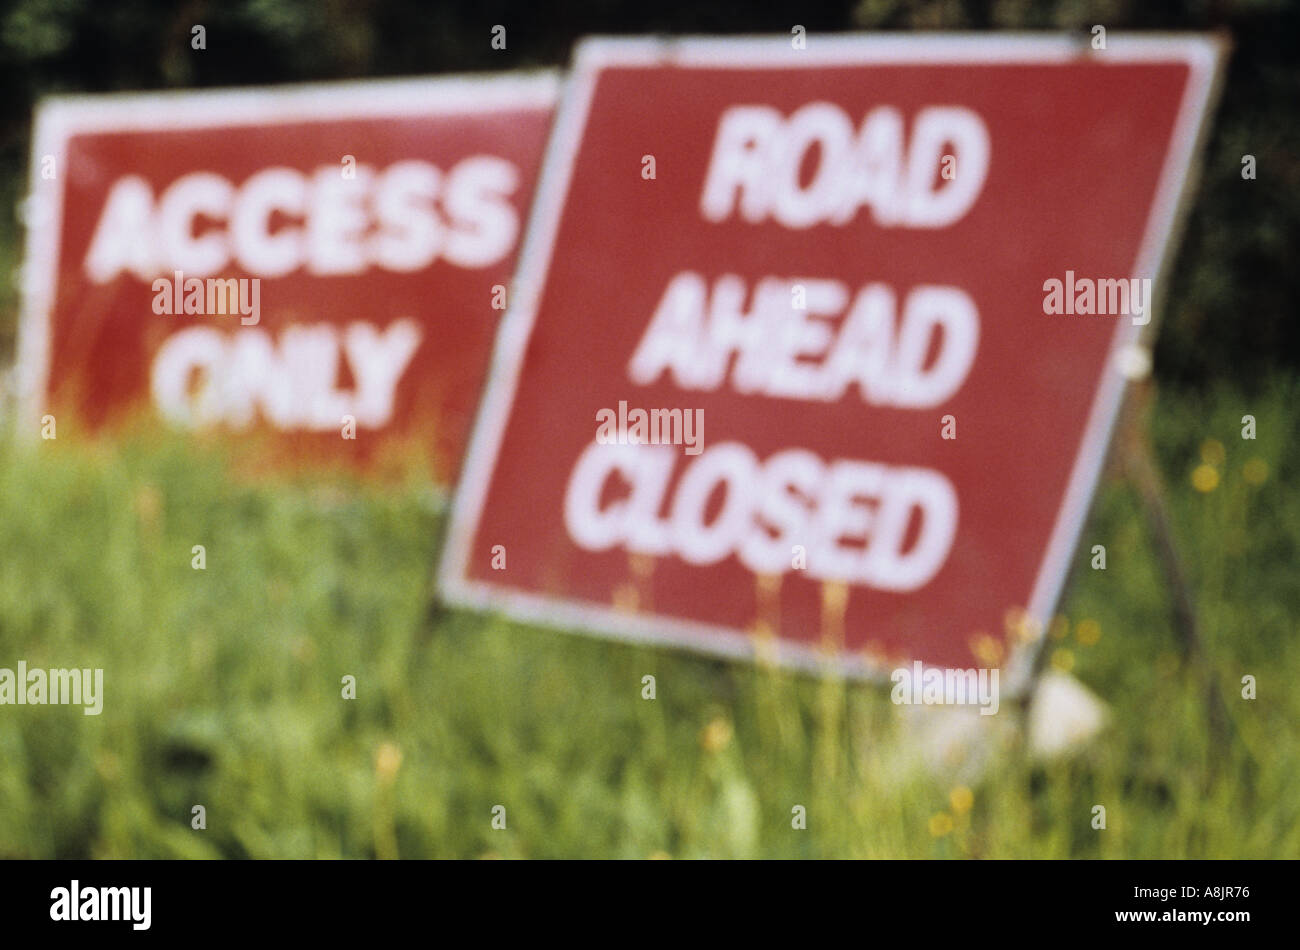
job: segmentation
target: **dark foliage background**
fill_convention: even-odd
[[[1156,357],[1158,376],[1182,387],[1226,376],[1247,392],[1274,370],[1300,367],[1296,304],[1300,297],[1300,122],[1296,122],[1300,99],[1300,4],[1283,0],[1208,0],[1201,2],[1026,0],[805,0],[787,5],[663,0],[645,4],[620,0],[483,0],[471,3],[407,0],[0,0],[0,199],[0,242],[13,244],[21,238],[14,205],[24,189],[33,103],[48,93],[189,88],[377,76],[410,75],[565,64],[575,38],[596,33],[787,33],[796,22],[810,31],[1028,30],[1087,30],[1099,23],[1109,30],[1225,31],[1235,44],[1193,214],[1181,248]],[[0,355],[11,350],[16,281],[0,274]],[[488,41],[494,24],[507,26],[507,50],[493,50]],[[206,27],[207,49],[192,51],[189,38],[194,24]],[[1257,180],[1241,179],[1244,154],[1256,156]]]

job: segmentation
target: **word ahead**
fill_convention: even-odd
[[[555,129],[520,277],[535,293],[508,312],[454,515],[440,582],[449,600],[557,625],[744,656],[764,644],[778,660],[810,668],[835,660],[846,673],[884,677],[892,668],[1007,671],[1012,692],[1052,611],[1082,523],[1124,387],[1115,354],[1141,332],[1128,316],[1082,321],[1044,318],[1044,283],[1067,273],[1154,287],[1220,54],[1209,40],[1112,38],[1108,50],[1084,53],[1072,40],[994,37],[812,38],[802,51],[783,40],[592,41],[582,45]],[[708,418],[709,441],[696,456],[645,441],[593,438],[592,413],[620,404],[698,409]]]

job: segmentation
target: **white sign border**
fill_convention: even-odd
[[[1153,276],[1157,303],[1172,263],[1169,251],[1185,217],[1196,176],[1194,161],[1203,148],[1209,116],[1218,94],[1228,41],[1210,34],[1109,34],[1105,51],[1091,51],[1089,38],[1055,34],[960,33],[929,36],[810,36],[805,50],[794,50],[786,37],[639,39],[595,37],[580,42],[552,132],[517,271],[516,285],[527,289],[501,320],[489,378],[452,508],[451,524],[436,577],[444,601],[455,606],[498,612],[522,621],[628,641],[682,647],[696,652],[748,659],[756,657],[754,637],[733,628],[650,614],[630,614],[608,607],[470,580],[465,569],[503,438],[571,181],[598,74],[604,67],[668,65],[710,68],[789,68],[896,63],[1058,63],[1085,57],[1119,62],[1184,61],[1191,70],[1132,273]],[[1125,393],[1126,381],[1113,356],[1128,345],[1151,339],[1156,322],[1140,327],[1119,319],[1058,514],[1026,609],[1039,637],[1016,647],[1004,666],[1006,695],[1019,696],[1030,685],[1034,658],[1066,579]],[[832,656],[817,647],[776,640],[774,662],[799,670],[824,673],[830,664],[850,679],[883,680],[889,671],[859,651]]]
[[[35,113],[28,190],[22,213],[26,232],[20,282],[20,306],[12,381],[17,407],[15,433],[20,442],[28,441],[48,397],[50,318],[56,298],[66,175],[68,139],[76,135],[115,132],[150,132],[379,118],[430,117],[537,108],[557,108],[562,80],[558,69],[523,72],[452,75],[438,77],[340,81],[191,91],[54,96],[40,100]],[[56,178],[44,180],[39,171],[46,156],[55,158]]]

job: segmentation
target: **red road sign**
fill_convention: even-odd
[[[821,664],[828,648],[848,674],[872,676],[903,662],[962,668],[1004,665],[1016,676],[1030,651],[1014,649],[1049,618],[1076,545],[1123,390],[1116,354],[1143,334],[1221,54],[1209,39],[1112,36],[1105,51],[1061,37],[810,38],[802,51],[785,40],[590,41],[581,46],[555,128],[520,268],[525,296],[504,320],[440,575],[450,601],[602,633],[744,656],[765,641],[792,665]]]
[[[538,75],[333,84],[223,92],[54,99],[39,109],[34,145],[19,359],[21,397],[28,423],[48,412],[90,428],[112,425],[145,410],[181,426],[259,426],[276,456],[366,462],[414,448],[449,483],[459,468],[538,172],[558,87],[556,75]]]

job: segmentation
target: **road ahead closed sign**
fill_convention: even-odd
[[[283,457],[370,462],[399,447],[430,459],[435,475],[449,483],[458,469],[501,316],[554,107],[558,77],[542,75],[361,83],[208,93],[53,100],[41,107],[35,137],[19,369],[26,426],[48,414],[64,425],[98,428],[140,413],[186,430],[219,426],[242,433],[258,430]]]
[[[582,45],[555,129],[521,268],[528,297],[506,316],[441,572],[449,599],[549,623],[739,655],[767,643],[786,663],[821,664],[828,650],[848,673],[875,674],[905,663],[970,669],[1013,662],[1049,616],[1073,555],[1123,389],[1116,355],[1143,334],[1218,63],[1218,48],[1207,40],[1112,37],[1105,50],[1061,38],[811,39],[799,50],[788,41],[590,42]]]

